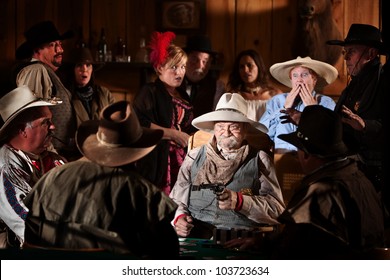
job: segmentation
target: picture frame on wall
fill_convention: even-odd
[[[174,32],[178,34],[202,34],[205,32],[206,22],[205,0],[159,0],[158,11],[158,24],[157,29],[164,31],[170,31]]]

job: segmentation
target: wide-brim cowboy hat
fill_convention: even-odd
[[[80,64],[92,64],[93,66],[94,71],[100,70],[104,65],[104,63],[98,62],[95,61],[91,52],[89,48],[83,47],[81,48],[75,48],[69,51],[69,52],[64,58],[64,64],[74,66]]]
[[[273,77],[282,84],[292,89],[292,83],[290,77],[290,73],[292,69],[299,66],[307,68],[312,70],[317,73],[318,77],[317,82],[315,88],[318,89],[322,88],[325,86],[334,82],[338,76],[338,72],[336,68],[329,64],[324,62],[312,59],[309,57],[302,58],[299,56],[295,59],[284,62],[275,64],[270,67],[270,72]]]
[[[52,100],[39,98],[28,88],[29,87],[25,85],[16,88],[5,95],[0,99],[0,114],[2,119],[4,123],[0,129],[0,139],[4,139],[6,135],[7,127],[11,125],[13,120],[21,113],[27,109],[32,107],[49,106],[54,106],[62,102],[57,98]]]
[[[184,51],[188,53],[192,51],[195,51],[207,53],[213,55],[217,54],[217,52],[213,50],[212,49],[211,41],[210,38],[204,35],[194,35],[190,37],[189,37],[187,41],[186,45],[183,49]]]
[[[59,40],[63,40],[71,38],[74,36],[74,31],[70,30],[62,34],[59,33],[52,21],[44,21],[39,23],[38,23],[27,30],[24,34],[26,41],[19,46],[16,50],[16,59],[24,59],[29,58],[32,56],[34,49],[46,43],[47,43]]]
[[[342,124],[340,116],[335,112],[320,105],[313,105],[311,106],[306,106],[302,113],[299,124],[295,132],[288,134],[282,134],[277,137],[295,146],[299,149],[309,154],[315,155],[322,158],[337,157],[348,155],[348,149],[343,141]]]
[[[376,27],[371,25],[365,24],[352,24],[348,32],[347,37],[343,40],[330,40],[325,43],[332,45],[346,46],[347,45],[363,45],[376,48],[378,49],[380,53],[385,54],[386,50],[381,38],[381,34],[380,30]]]
[[[85,157],[99,165],[113,167],[122,166],[133,162],[143,157],[153,150],[157,144],[162,138],[163,134],[163,130],[145,128],[141,127],[135,112],[131,107],[129,102],[125,101],[119,101],[105,107],[100,114],[100,119],[87,121],[81,124],[76,133],[76,143],[80,151]]]
[[[214,126],[215,122],[241,122],[250,124],[250,132],[256,132],[260,131],[264,133],[268,133],[268,129],[262,124],[254,121],[250,119],[246,116],[247,112],[247,105],[246,101],[240,94],[236,93],[224,93],[221,97],[216,107],[215,111],[204,114],[196,118],[192,121],[192,125],[198,129],[208,132],[214,133]]]

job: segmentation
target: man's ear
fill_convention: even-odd
[[[373,60],[374,58],[378,56],[379,53],[377,49],[375,48],[369,48],[367,53],[368,57],[369,60]]]

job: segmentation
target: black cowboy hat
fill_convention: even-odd
[[[62,40],[72,38],[74,35],[74,31],[70,30],[61,35],[60,35],[52,21],[44,21],[39,23],[38,23],[27,30],[24,34],[26,41],[19,46],[16,50],[16,59],[25,59],[31,57],[35,48],[40,46],[43,44],[51,42],[58,40]]]
[[[312,105],[307,107],[303,110],[297,130],[295,132],[288,134],[284,134],[277,136],[281,139],[293,145],[307,153],[323,158],[346,156],[348,152],[348,148],[343,141],[342,128],[342,124],[340,116],[335,112],[320,105]]]
[[[214,55],[218,53],[214,51],[213,52],[211,45],[211,40],[205,35],[193,35],[187,39],[187,42],[186,47],[183,48],[184,51],[188,53],[192,51],[196,51],[208,53],[211,55]]]
[[[343,46],[355,44],[359,45],[363,45],[376,48],[383,54],[386,52],[384,45],[381,39],[381,33],[379,29],[374,26],[366,24],[352,24],[344,41],[338,40],[331,40],[327,41],[327,45],[336,45]]]

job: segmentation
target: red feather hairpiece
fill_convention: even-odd
[[[172,32],[168,31],[163,33],[157,32],[153,32],[149,46],[151,50],[150,56],[150,60],[153,65],[155,68],[160,64],[164,62],[168,56],[168,52],[167,50],[172,41],[177,36]]]

